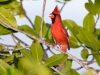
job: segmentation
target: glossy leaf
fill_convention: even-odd
[[[93,3],[91,2],[87,3],[85,3],[85,7],[89,12],[90,14],[91,12],[94,16],[96,13],[96,9]]]
[[[69,72],[72,66],[72,60],[70,59],[66,59],[68,60],[63,63],[64,65],[61,71],[64,75],[68,74],[66,73]]]
[[[44,23],[42,33],[44,38],[46,36],[48,29],[47,25]]]
[[[76,70],[72,69],[70,70],[68,75],[80,75]]]
[[[18,64],[19,60],[15,55],[13,61],[14,61],[14,65],[17,69],[18,68]]]
[[[98,14],[100,14],[100,0],[95,0],[94,4],[96,8]]]
[[[5,2],[9,0],[7,0],[0,0],[0,2]]]
[[[86,46],[90,47],[94,50],[99,50],[100,48],[99,43],[100,45],[100,43],[97,39],[97,36],[91,32],[87,31],[83,30],[85,29],[80,29],[79,34],[77,34],[77,36],[81,43],[85,44]]]
[[[8,68],[6,73],[3,75],[15,75],[19,73],[17,72],[15,72],[17,71],[13,68],[12,67]]]
[[[85,17],[83,21],[83,25],[84,29],[86,29],[88,31],[93,32],[94,30],[95,21],[93,15],[90,13],[88,13]]]
[[[39,42],[37,41],[35,42],[33,42],[31,46],[31,50],[30,50],[34,60],[36,63],[41,63],[43,58],[43,53],[42,48]]]
[[[5,58],[3,58],[4,61],[8,63],[10,62],[11,64],[14,57],[14,55],[10,55],[12,56],[9,56]]]
[[[14,27],[17,27],[17,23],[15,17],[9,12],[11,11],[4,9],[6,8],[0,7],[0,18],[7,23]],[[8,26],[6,26],[2,23],[0,21],[0,25],[1,24],[6,27]]]
[[[64,26],[67,26],[70,31],[74,34],[76,35],[78,32],[79,27],[74,21],[70,20],[64,20],[62,21]]]
[[[4,75],[4,73],[6,73],[8,68],[10,68],[10,66],[5,62],[1,59],[0,60],[0,74]]]
[[[54,66],[62,63],[66,61],[68,56],[68,55],[61,54],[57,54],[52,56],[46,60],[44,65],[47,66]]]
[[[36,64],[24,58],[22,58],[21,60],[20,58],[19,67],[19,71],[24,75],[54,75],[52,71],[48,68],[40,64]],[[28,65],[27,66],[27,64],[28,64]]]
[[[42,18],[40,16],[36,16],[34,21],[34,25],[35,27],[37,32],[40,33],[40,30]],[[43,24],[42,30],[43,28],[42,32],[44,38],[45,37],[48,29],[45,23],[43,23]]]
[[[54,43],[54,42],[51,32],[51,28],[49,28],[47,32],[46,39],[44,40],[50,43]]]
[[[15,14],[16,13],[16,14],[19,14],[21,10],[20,10],[20,2],[16,0],[13,0],[11,1],[9,0],[5,2],[5,5],[4,2],[2,3],[2,2],[0,4],[1,7],[4,7],[6,10],[9,10],[12,14]],[[1,1],[1,0],[0,0]]]
[[[71,35],[70,38],[70,47],[73,48],[78,48],[79,46],[79,44],[77,43],[79,43],[77,39],[74,35]]]
[[[65,20],[62,21],[65,27],[66,25],[69,29],[78,25],[72,20],[67,20],[69,19]]]
[[[33,29],[27,25],[23,25],[18,27],[19,29],[28,33],[32,35],[34,35],[38,37],[39,36],[37,32]]]
[[[23,55],[24,56],[34,62],[33,56],[32,56],[30,51],[26,49],[24,49],[20,51]]]
[[[93,51],[93,55],[95,59],[97,64],[100,66],[100,53],[99,55],[96,51],[95,54]]]
[[[41,23],[41,17],[37,16],[36,16],[34,21],[34,25],[36,29],[37,32],[40,32],[40,29],[41,25],[40,27]]]
[[[15,32],[15,31],[5,27],[0,24],[0,35],[5,35],[10,34]]]
[[[100,28],[96,29],[96,32],[95,33],[99,35],[100,33]]]
[[[87,60],[89,53],[87,49],[82,49],[81,53],[81,57],[85,60]]]
[[[24,49],[20,50],[20,51],[24,57],[25,57],[30,60],[34,62],[34,60],[31,54],[30,50]],[[22,46],[21,47],[20,42],[18,42],[16,46],[16,48],[21,48]]]

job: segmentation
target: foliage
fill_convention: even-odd
[[[0,75],[79,75],[79,74],[76,70],[72,68],[73,61],[70,59],[69,59],[67,54],[59,53],[61,54],[54,54],[50,57],[46,56],[45,58],[45,54],[49,54],[45,51],[50,50],[51,52],[51,48],[48,48],[49,47],[42,45],[44,44],[39,43],[39,40],[32,39],[31,37],[27,36],[28,37],[33,40],[30,48],[24,48],[23,47],[22,43],[19,39],[18,42],[14,47],[13,45],[13,51],[12,55],[10,55],[8,50],[9,50],[5,45],[1,45],[0,43],[0,53],[4,55],[0,55]],[[96,28],[96,25],[100,14],[100,0],[94,0],[94,2],[91,1],[93,0],[89,0],[87,1],[89,2],[85,3],[85,7],[88,12],[86,16],[84,17],[82,26],[77,25],[73,20],[66,19],[62,21],[65,27],[67,26],[69,30],[70,34],[70,47],[74,49],[82,47],[84,49],[82,49],[80,54],[83,60],[86,61],[91,56],[89,55],[93,56],[96,61],[95,63],[97,63],[99,67],[100,65],[100,56],[99,52],[100,48],[100,28]],[[11,26],[16,28],[22,31],[32,35],[38,38],[39,38],[39,36],[42,18],[40,16],[36,16],[33,24],[35,28],[34,29],[30,27],[31,26],[25,24],[25,25],[18,26],[17,22],[14,15],[16,14],[19,16],[24,15],[24,19],[26,15],[26,13],[22,13],[22,10],[20,4],[22,3],[16,0],[0,0],[0,19],[2,19],[6,24],[10,24]],[[42,32],[43,36],[42,36],[45,41],[50,43],[54,43],[51,33],[51,28],[50,24],[44,22],[43,25]],[[3,23],[0,22],[0,36],[13,34],[18,32],[12,29],[11,29]],[[58,67],[59,64],[62,64],[63,62],[63,66],[59,72],[61,73],[58,73],[51,69],[51,67]],[[65,3],[71,0],[67,0],[59,1],[61,0],[56,0],[56,1],[61,3]],[[93,18],[95,17],[98,17],[97,19]],[[24,49],[20,49],[21,48],[23,48]],[[46,47],[47,47],[47,49],[45,48]],[[15,50],[18,49],[20,50]]]

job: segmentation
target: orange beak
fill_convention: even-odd
[[[54,18],[54,15],[52,14],[49,15],[50,18]]]

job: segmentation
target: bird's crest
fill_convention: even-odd
[[[59,10],[57,4],[56,6],[52,13],[57,14],[59,14]]]

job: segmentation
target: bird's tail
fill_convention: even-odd
[[[66,44],[62,45],[61,44],[61,48],[65,53],[67,51],[68,47],[68,45],[64,45]]]

